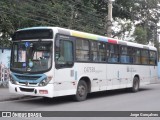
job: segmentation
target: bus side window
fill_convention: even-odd
[[[97,42],[93,41],[91,41],[90,44],[91,48],[90,46],[91,50],[91,61],[97,62],[98,60],[98,47]]]
[[[141,60],[142,64],[146,64],[144,65],[149,64],[149,51],[144,49],[142,50],[141,51]]]
[[[108,44],[107,50],[107,54],[108,62],[111,63],[118,63],[119,61],[119,46],[117,45],[112,44]]]
[[[141,56],[140,58],[141,53],[140,49],[136,48],[133,48],[133,64],[141,64]]]
[[[128,63],[132,64],[133,62],[133,48],[128,46],[121,46],[120,49],[120,61],[121,63],[125,63],[130,64]]]
[[[90,60],[89,51],[89,42],[90,41],[79,38],[75,38],[77,39],[76,42],[76,60],[79,61],[89,61]]]
[[[127,58],[127,46],[121,46],[120,49],[120,62],[123,63],[128,63]]]
[[[68,62],[72,62],[73,60],[73,49],[72,51],[73,47],[72,42],[71,41],[63,40],[59,40],[61,41],[60,48],[60,52],[58,60],[60,62],[64,62],[64,63]]]
[[[157,65],[157,61],[156,58],[157,60],[156,53],[155,51],[149,51],[149,58],[150,56],[149,60],[149,64],[152,65]]]
[[[103,42],[98,42],[98,54],[99,62],[105,62],[106,60],[106,44],[102,43]]]

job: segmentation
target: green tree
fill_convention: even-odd
[[[103,35],[106,33],[106,18],[108,10],[108,0],[22,0],[1,0],[0,3],[0,46],[9,46],[10,42],[7,41],[10,39],[11,35],[15,30],[26,27],[41,26],[56,26],[68,28]],[[122,24],[119,22],[122,26],[119,32],[115,33],[114,37],[124,35],[125,32],[130,30],[133,25],[142,27],[147,33],[147,39],[153,41],[153,36],[155,32],[153,25],[156,25],[160,18],[158,13],[159,9],[157,5],[160,1],[160,0],[116,0],[113,4],[113,19],[118,21],[119,20],[126,20],[126,21],[130,20],[130,23]],[[139,24],[135,24],[135,21],[139,21]]]
[[[147,36],[147,32],[144,28],[140,27],[136,27],[133,35],[135,38],[135,42],[142,44],[148,44]]]

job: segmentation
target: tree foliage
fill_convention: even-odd
[[[148,43],[147,38],[147,31],[142,27],[136,27],[135,31],[134,32],[135,41],[138,43],[144,44]]]
[[[147,33],[146,39],[149,41],[158,41],[156,40],[157,38],[157,33],[154,31],[157,31],[157,23],[160,22],[160,7],[158,5],[160,2],[160,0],[136,0],[137,2],[134,6],[133,11],[133,15],[134,15],[133,19],[135,23],[135,20],[139,21],[139,23],[135,25],[139,27],[143,27],[144,31],[145,29]]]
[[[56,26],[68,28],[97,34],[104,35],[106,34],[106,17],[108,13],[108,0],[22,0],[1,0],[0,3],[0,46],[4,46],[8,47],[10,44],[9,40],[14,31],[21,28],[37,26]],[[114,21],[117,21],[121,25],[120,29],[116,34],[113,29],[113,37],[119,36],[120,38],[127,31],[131,31],[131,27],[134,25],[138,27],[137,30],[140,28],[144,29],[146,31],[147,35],[146,39],[153,41],[153,36],[155,32],[154,26],[159,22],[159,9],[157,6],[158,3],[160,3],[160,0],[116,0],[113,4],[113,17]],[[126,21],[130,20],[130,23],[123,24],[119,22],[122,20]],[[138,21],[138,24],[135,22]]]

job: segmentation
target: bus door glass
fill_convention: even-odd
[[[73,66],[74,62],[73,51],[73,42],[74,41],[70,40],[70,37],[61,35],[57,35],[57,37],[55,43],[55,68],[56,66],[55,73],[55,90],[63,90],[72,89],[73,85],[72,83],[74,80],[74,70]]]

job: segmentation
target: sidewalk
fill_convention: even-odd
[[[157,79],[149,82],[151,82],[151,84],[160,84],[160,78]]]
[[[21,95],[10,93],[8,88],[6,88],[0,87],[0,102],[5,101],[17,100],[27,97],[26,95]]]

